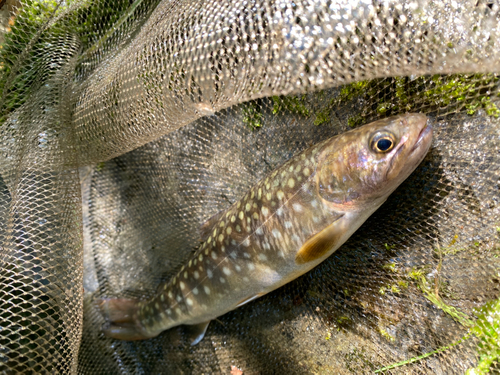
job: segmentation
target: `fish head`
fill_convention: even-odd
[[[422,114],[405,114],[376,121],[340,135],[331,139],[319,152],[316,179],[316,185],[323,202],[334,209],[347,210],[359,210],[368,205],[382,204],[393,191],[410,175],[423,159],[429,150],[432,139],[432,128],[427,122],[427,117]]]

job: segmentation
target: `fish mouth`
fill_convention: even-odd
[[[417,140],[414,145],[410,151],[410,153],[412,153],[418,149],[419,147],[420,149],[421,144],[428,141],[432,136],[432,134],[433,130],[431,125],[430,124],[426,124],[422,129],[419,134]]]
[[[426,123],[426,125],[421,129],[419,133],[416,141],[413,146],[409,151],[409,160],[414,160],[409,164],[413,163],[415,166],[420,163],[430,147],[432,136],[433,131],[432,126]],[[403,141],[395,151],[391,159],[390,164],[388,168],[385,176],[386,180],[387,180],[394,167],[394,163],[398,156],[403,150],[407,145],[407,141]],[[425,144],[425,149],[422,153],[416,151],[422,150],[422,145]],[[418,156],[415,155],[416,152]]]

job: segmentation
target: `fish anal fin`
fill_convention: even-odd
[[[190,342],[192,347],[193,346],[199,343],[204,337],[210,321],[206,321],[208,322],[205,322],[193,325],[186,325],[185,327],[185,331],[187,335],[187,338]]]
[[[227,210],[222,210],[211,217],[204,223],[199,227],[199,234],[202,241],[205,241],[210,235],[214,226],[223,216],[226,211]]]
[[[332,249],[338,242],[343,235],[343,231],[340,227],[337,222],[343,215],[341,215],[334,222],[318,233],[312,236],[305,242],[296,255],[295,260],[296,264],[304,264],[318,259],[322,257]]]
[[[237,304],[235,308],[241,307],[242,306],[260,297],[266,293],[258,293],[258,294],[248,297],[242,300]]]

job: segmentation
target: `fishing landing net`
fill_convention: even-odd
[[[500,297],[500,106],[500,7],[495,1],[282,1],[11,0],[1,1],[0,114],[0,373],[162,374],[356,374],[382,372],[394,374],[477,374],[499,372]],[[109,339],[100,332],[103,320],[93,301],[102,297],[148,298],[160,283],[173,275],[199,243],[198,228],[207,218],[226,208],[267,173],[312,144],[373,120],[407,112],[425,112],[435,130],[432,148],[422,164],[344,246],[318,267],[282,288],[212,321],[204,339],[194,347],[185,342],[181,331],[174,329],[148,341],[128,342]]]

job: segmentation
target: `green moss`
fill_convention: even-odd
[[[249,102],[244,104],[242,109],[243,115],[243,121],[251,130],[255,130],[262,127],[262,114],[255,102]]]
[[[96,167],[96,171],[98,172],[102,171],[105,165],[105,162],[102,162],[98,163]]]
[[[375,373],[380,373],[398,367],[417,362],[423,359],[450,349],[462,343],[467,340],[474,334],[478,339],[477,352],[479,356],[478,365],[474,368],[470,368],[466,371],[466,375],[484,375],[490,373],[490,368],[492,364],[500,360],[500,298],[487,303],[477,310],[477,319],[470,328],[469,332],[459,339],[447,345],[430,352],[410,359],[386,366],[375,371]]]
[[[362,124],[364,120],[364,117],[360,115],[356,115],[348,118],[348,126],[352,128],[354,128]]]
[[[338,96],[331,101],[331,107],[340,106],[356,98],[360,99],[364,106],[362,113],[348,119],[348,126],[354,127],[364,122],[366,115],[374,109],[378,115],[387,116],[424,108],[428,111],[432,111],[451,106],[464,108],[465,112],[472,116],[481,108],[488,115],[496,118],[500,116],[500,110],[492,100],[492,91],[496,92],[499,81],[499,76],[492,74],[455,74],[451,75],[443,75],[425,76],[414,79],[407,77],[397,77],[356,82],[342,87]]]
[[[478,364],[475,368],[467,370],[466,374],[470,375],[475,374],[485,374],[489,373],[490,367],[494,362],[498,362],[500,359],[500,299],[497,299],[486,304],[477,311],[477,320],[474,326],[471,330],[479,340],[477,351],[479,355],[479,359]]]
[[[419,269],[414,267],[408,274],[408,279],[416,281],[418,287],[423,293],[426,298],[437,307],[447,314],[453,319],[465,327],[471,327],[473,323],[468,316],[455,308],[445,303],[439,294],[443,294],[442,286],[436,278],[433,285],[430,283],[425,276],[426,272],[424,267]]]
[[[320,110],[316,113],[316,117],[314,121],[314,125],[318,126],[322,124],[330,121],[330,108],[328,105],[327,107]]]
[[[118,32],[116,23],[121,19],[122,15],[134,5],[132,11],[142,5],[141,12],[154,6],[157,0],[108,0],[88,1],[75,8],[75,11],[67,12],[76,0],[69,0],[62,2],[58,0],[25,0],[15,18],[15,22],[6,34],[0,50],[0,68],[1,72],[0,81],[1,103],[0,124],[4,122],[8,115],[25,103],[30,94],[39,87],[58,70],[52,67],[52,53],[56,50],[67,49],[71,47],[77,49],[74,41],[79,41],[85,50],[101,36],[105,36],[107,31]],[[52,22],[55,18],[61,16],[56,22]]]
[[[379,328],[379,333],[385,338],[389,341],[394,342],[395,340],[395,338],[391,335],[384,329],[380,327]]]
[[[272,96],[273,106],[272,112],[276,115],[282,112],[287,111],[305,117],[309,117],[310,113],[309,109],[306,106],[306,94],[301,96]]]

